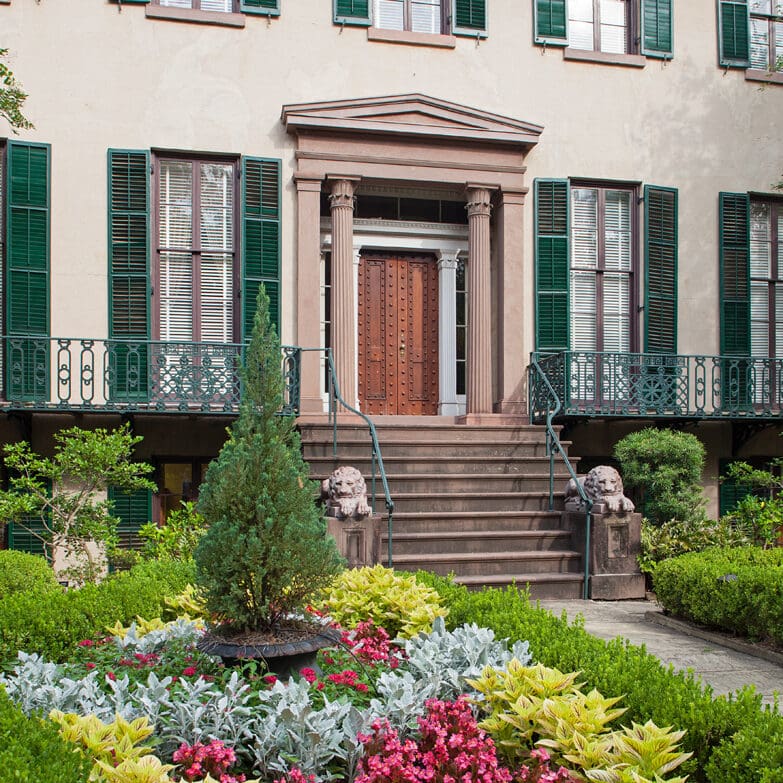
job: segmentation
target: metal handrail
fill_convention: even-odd
[[[368,425],[372,446],[371,473],[371,490],[373,510],[375,510],[376,490],[376,464],[383,489],[387,513],[388,567],[393,568],[393,555],[392,551],[393,533],[393,519],[394,503],[390,494],[387,477],[375,426],[371,419],[365,414],[349,404],[341,397],[331,349],[326,348],[326,358],[328,365],[329,387],[329,418],[333,428],[333,456],[337,455],[337,410],[338,404],[348,411],[360,417]]]
[[[548,393],[546,420],[546,446],[549,459],[549,511],[554,509],[554,475],[555,451],[559,453],[585,507],[585,533],[583,599],[588,601],[589,595],[591,527],[593,501],[588,497],[583,486],[579,481],[576,473],[553,426],[552,421],[562,407],[560,399],[534,355],[529,366],[529,373],[537,373]],[[532,397],[533,384],[532,377],[529,381],[529,387],[531,396],[529,408],[532,414],[537,408]],[[540,399],[535,402],[540,404]]]

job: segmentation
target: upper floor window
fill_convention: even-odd
[[[672,57],[673,17],[673,0],[533,0],[534,16],[534,41],[539,44],[567,47],[568,51],[601,53],[620,57],[595,57],[601,61],[640,65],[645,63],[638,55],[666,58]],[[623,59],[624,54],[637,56]],[[578,59],[591,59],[581,55]]]
[[[375,0],[374,12],[375,26],[384,29],[402,30],[414,32],[433,33],[445,33],[443,9],[441,0]]]
[[[616,53],[628,53],[632,47],[631,34],[630,3],[626,0],[570,0],[568,7],[569,16],[568,23],[568,45],[573,48]]]
[[[750,7],[750,63],[752,68],[767,70],[776,70],[779,66],[783,57],[783,3],[777,3],[772,0],[751,0]]]
[[[414,33],[464,35],[474,37],[482,37],[486,35],[487,24],[486,11],[486,0],[333,0],[333,19],[336,24],[360,26]]]

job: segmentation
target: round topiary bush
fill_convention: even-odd
[[[59,586],[51,567],[44,557],[11,550],[2,550],[0,554],[0,599],[14,594],[29,591],[42,591],[58,589]]]

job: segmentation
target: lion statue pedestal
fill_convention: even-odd
[[[641,548],[641,514],[634,513],[635,506],[624,494],[622,480],[618,472],[610,466],[598,466],[578,480],[588,498],[592,501],[590,553],[590,598],[594,600],[640,599],[645,597],[645,579],[639,568],[637,559]],[[585,505],[572,478],[566,487],[563,518],[564,526],[571,531],[574,548],[584,553],[585,543]]]
[[[379,562],[381,534],[380,516],[373,514],[368,502],[366,484],[360,470],[349,466],[341,466],[322,482],[321,497],[325,500],[327,519],[327,531],[335,539],[338,550],[350,568],[375,565]]]

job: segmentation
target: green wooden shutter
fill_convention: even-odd
[[[243,339],[248,340],[252,330],[259,287],[263,283],[270,301],[270,316],[279,333],[280,329],[280,228],[281,160],[245,157],[242,161],[242,263],[243,267],[242,312]]]
[[[110,375],[109,394],[112,399],[125,401],[147,399],[148,393],[149,291],[149,201],[150,157],[148,151],[109,149],[108,154],[108,185],[109,331],[110,340],[108,348]]]
[[[486,11],[486,0],[452,0],[452,33],[456,35],[462,35],[476,37],[485,37],[487,28]]]
[[[536,271],[536,349],[540,351],[552,351],[567,350],[569,346],[569,190],[567,180],[553,180],[539,179],[534,182]]]
[[[750,306],[749,301],[750,281],[749,258],[750,254],[749,239],[749,215],[750,207],[748,194],[734,193],[720,193],[720,283],[721,305],[721,354],[731,356],[750,356]]]
[[[746,68],[750,66],[750,31],[749,8],[747,0],[719,0],[718,6],[719,20],[719,61],[722,66]]]
[[[371,26],[371,19],[370,0],[333,0],[333,19],[336,24],[341,24],[363,26]]]
[[[670,58],[673,52],[673,43],[672,0],[641,0],[642,44],[642,53],[648,56]]]
[[[119,519],[117,530],[120,547],[130,549],[139,549],[142,545],[142,541],[138,535],[139,528],[151,520],[152,508],[152,492],[146,489],[126,493],[116,487],[108,487],[108,498],[113,504],[113,515]]]
[[[534,43],[561,46],[567,46],[567,0],[533,0],[534,16]]]
[[[280,0],[241,0],[240,9],[244,13],[268,16],[280,16]]]
[[[50,256],[50,145],[9,140],[7,150],[6,235],[6,322],[8,335],[6,361],[6,397],[13,400],[46,402],[49,396],[49,278]]]
[[[645,352],[677,354],[677,298],[678,258],[678,193],[676,189],[644,186],[646,275],[645,284],[645,327],[644,348]]]

